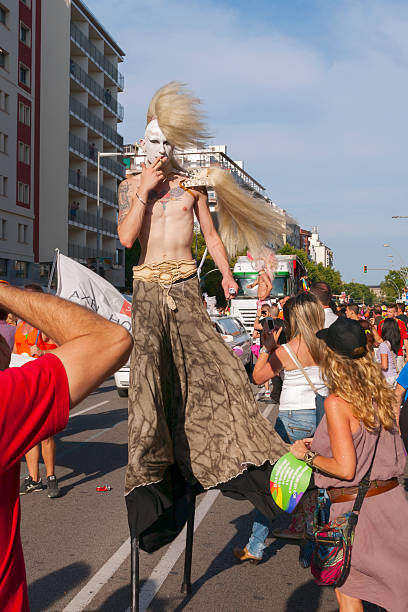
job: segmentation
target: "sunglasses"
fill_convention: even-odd
[[[268,314],[267,311],[261,311],[261,314],[266,315]]]

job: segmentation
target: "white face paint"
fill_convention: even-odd
[[[152,120],[147,126],[145,132],[144,145],[144,149],[149,163],[153,163],[158,156],[165,156],[169,159],[171,159],[173,153],[174,147],[167,141],[165,136],[161,130],[157,121],[158,120]]]

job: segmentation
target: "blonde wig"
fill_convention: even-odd
[[[194,147],[205,147],[207,139],[210,137],[200,109],[201,100],[193,96],[186,88],[185,84],[173,81],[160,88],[154,95],[150,103],[147,114],[147,126],[152,120],[156,119],[160,128],[168,141],[172,145],[180,149],[184,149]]]
[[[362,422],[367,430],[375,431],[380,423],[387,431],[392,431],[396,427],[395,415],[393,410],[394,402],[394,393],[392,388],[387,382],[381,371],[379,364],[375,363],[371,353],[367,352],[362,358],[352,359],[334,352],[326,345],[320,365],[323,378],[330,392],[340,397],[351,404],[353,415]]]
[[[291,304],[289,314],[289,326],[291,339],[297,336],[301,336],[316,364],[320,364],[325,350],[325,346],[324,342],[316,337],[316,332],[324,327],[324,312],[322,306],[314,296],[308,292],[303,292],[296,297]]]

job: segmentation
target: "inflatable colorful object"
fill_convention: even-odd
[[[291,453],[287,453],[280,458],[275,464],[270,477],[270,488],[271,494],[276,504],[286,512],[291,513],[297,505],[308,487],[313,469],[303,461],[296,459]]]

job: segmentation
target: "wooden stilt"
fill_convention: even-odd
[[[188,519],[187,524],[186,541],[185,556],[184,573],[183,580],[180,592],[190,594],[192,590],[191,581],[192,556],[193,548],[194,529],[195,511],[196,496],[192,494],[191,501],[191,505]]]
[[[137,537],[131,534],[131,596],[132,600],[131,607],[131,612],[139,612],[139,541]]]

